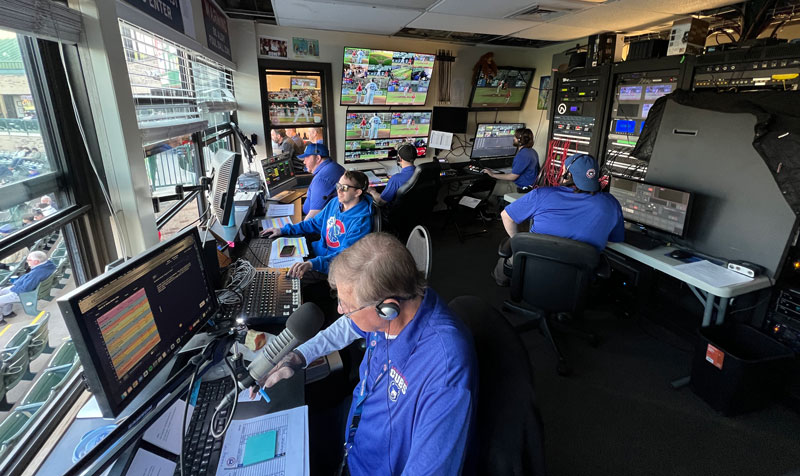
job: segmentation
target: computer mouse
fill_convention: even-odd
[[[680,260],[688,258],[692,256],[692,254],[685,251],[684,250],[676,249],[669,253],[670,257],[675,259]]]

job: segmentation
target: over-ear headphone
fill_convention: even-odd
[[[385,320],[390,321],[398,317],[400,312],[400,308],[398,304],[393,302],[386,302],[386,298],[379,303],[375,307],[378,316]]]

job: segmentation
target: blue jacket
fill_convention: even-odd
[[[47,278],[56,270],[56,265],[49,259],[34,267],[27,273],[18,278],[9,291],[19,294],[20,293],[32,291],[39,285],[39,283]]]
[[[331,260],[342,251],[370,232],[372,224],[373,202],[371,196],[367,195],[359,203],[346,212],[341,212],[338,197],[333,197],[318,214],[311,219],[303,221],[297,224],[287,225],[281,228],[281,235],[297,235],[313,233],[320,233],[321,239],[311,244],[315,257],[310,260],[313,270],[327,274]]]

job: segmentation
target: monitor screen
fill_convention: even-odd
[[[219,305],[206,273],[199,234],[196,228],[189,228],[140,255],[83,285],[57,301],[81,361],[87,382],[105,417],[116,417],[183,345],[217,312]]]
[[[644,103],[642,106],[642,111],[641,116],[645,118],[646,118],[648,114],[651,107],[652,107],[653,103]]]
[[[525,128],[524,123],[496,123],[492,124],[478,124],[477,126],[473,148],[471,154],[471,159],[479,159],[483,158],[512,156],[516,154],[517,148],[513,143],[515,131],[520,128]]]
[[[275,158],[266,158],[261,160],[261,164],[264,175],[265,182],[267,186],[267,191],[274,192],[276,188],[285,183],[294,176],[294,172],[291,158],[285,158],[278,160],[272,160]]]
[[[432,121],[432,130],[454,133],[455,134],[467,132],[468,117],[469,109],[464,107],[434,107]]]
[[[640,100],[642,95],[642,86],[621,86],[619,93],[619,101],[630,100]]]
[[[220,148],[215,155],[217,159],[225,156],[215,173],[213,183],[212,205],[216,216],[220,223],[224,226],[229,226],[233,224],[234,210],[234,198],[237,180],[242,171],[242,165],[241,154],[235,153]]]
[[[312,90],[317,89],[318,83],[316,78],[292,77],[290,81],[290,90]]]
[[[690,192],[681,191],[646,183],[633,181],[612,176],[610,186],[610,193],[620,202],[624,218],[628,221],[653,229],[681,237],[685,237],[687,220],[689,213],[692,196]]]
[[[435,54],[427,54],[386,50],[374,50],[366,48],[345,47],[340,105],[424,105],[425,103],[435,60]]]
[[[397,149],[404,142],[412,142],[417,149],[418,158],[426,156],[431,119],[431,111],[418,110],[396,111],[383,110],[366,112],[348,112],[346,116],[345,155],[345,163],[352,163],[370,161],[388,160],[388,153],[392,148]]]
[[[654,100],[671,93],[673,89],[673,84],[661,84],[659,85],[655,85],[647,86],[645,92],[645,100]]]
[[[615,132],[623,134],[630,134],[635,133],[636,129],[636,121],[632,120],[621,120],[619,119],[615,121]]]
[[[535,72],[534,68],[523,68],[499,66],[497,75],[493,76],[480,72],[473,86],[468,108],[480,110],[493,110],[497,109],[512,110],[522,109],[530,89]]]

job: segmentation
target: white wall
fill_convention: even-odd
[[[451,103],[440,105],[464,106],[468,104],[471,87],[472,69],[480,56],[493,50],[497,64],[502,65],[532,67],[536,68],[536,75],[532,85],[538,88],[540,76],[550,74],[552,55],[570,47],[563,44],[540,49],[528,48],[473,46],[395,37],[281,27],[240,20],[231,20],[230,25],[233,60],[238,65],[234,77],[236,95],[239,106],[237,115],[242,129],[245,133],[258,133],[260,141],[257,149],[259,156],[265,156],[265,132],[261,107],[261,94],[258,74],[257,37],[261,35],[285,39],[289,42],[289,60],[293,60],[291,50],[291,37],[301,37],[319,40],[320,48],[319,62],[330,63],[332,67],[334,108],[332,112],[337,149],[331,153],[339,162],[343,164],[345,129],[344,117],[348,106],[339,106],[344,46],[356,46],[433,53],[440,49],[450,49],[457,58],[452,67]],[[469,130],[474,131],[476,115],[478,122],[511,122],[524,121],[536,134],[537,142],[535,147],[542,161],[546,150],[547,112],[536,110],[538,91],[534,89],[529,94],[524,111],[506,111],[497,113],[493,111],[471,112],[469,116]],[[438,105],[437,75],[440,71],[436,66],[424,110]],[[297,59],[301,61],[313,61],[306,59]],[[427,156],[432,157],[432,149]]]

